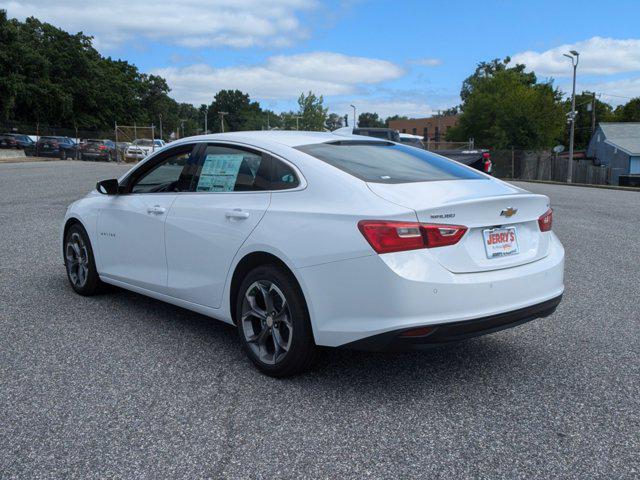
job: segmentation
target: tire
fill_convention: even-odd
[[[240,286],[236,300],[236,321],[240,340],[246,353],[257,369],[267,375],[274,377],[285,377],[299,374],[311,368],[318,356],[318,348],[315,344],[308,312],[303,295],[296,281],[286,272],[274,265],[264,265],[256,268],[247,274]]]
[[[67,154],[66,150],[62,150],[60,158],[62,159],[60,160],[67,160]]]
[[[95,260],[89,238],[84,228],[79,224],[74,224],[68,230],[65,236],[64,245],[64,257],[67,274],[68,279],[73,289],[79,294],[85,296],[90,296],[100,292],[104,284],[100,281],[95,264]]]

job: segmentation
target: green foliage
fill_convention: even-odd
[[[303,92],[299,97],[298,102],[300,113],[299,126],[300,130],[315,131],[322,131],[324,130],[328,109],[323,106],[323,95],[317,96],[312,92],[310,90],[306,96]]]
[[[379,117],[377,113],[364,112],[359,115],[358,120],[358,127],[362,127],[379,128],[385,127],[385,123]]]
[[[165,133],[177,127],[182,119],[194,134],[199,126],[197,109],[189,105],[179,104],[168,96],[169,88],[165,80],[159,76],[142,74],[137,68],[125,61],[102,57],[92,46],[92,38],[81,33],[71,34],[34,18],[28,18],[23,22],[13,19],[8,19],[5,11],[0,10],[0,123],[10,121],[47,124],[62,127],[85,129],[113,129],[115,122],[121,124],[157,125],[162,114]]]
[[[614,114],[615,121],[628,122],[640,122],[640,96],[632,99],[624,105],[620,106],[615,109],[615,116]]]
[[[561,93],[549,82],[538,83],[534,73],[526,73],[524,64],[508,67],[509,59],[502,61],[496,60],[480,63],[473,74],[464,81],[461,92],[463,102],[461,106],[462,112],[459,125],[447,132],[447,140],[462,141],[474,138],[476,145],[500,149],[514,146],[521,148],[541,148],[553,146],[562,136],[566,120],[561,101]]]
[[[406,116],[395,115],[388,117],[385,121],[385,125],[388,129],[389,126],[389,122],[391,121],[398,120],[408,120],[408,117]]]
[[[586,149],[590,140],[592,133],[592,111],[593,93],[586,91],[576,95],[576,120],[574,141],[576,150]],[[596,125],[600,122],[605,122],[616,121],[613,112],[612,107],[608,104],[601,101],[595,98],[595,115]],[[563,108],[566,113],[571,112],[571,100],[569,96],[563,103]],[[569,130],[567,122],[563,138],[563,143],[565,146],[569,145]]]

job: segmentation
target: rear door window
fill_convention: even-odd
[[[388,142],[362,141],[341,141],[337,142],[314,144],[297,147],[297,149],[329,164],[367,182],[384,183],[388,184],[448,180],[456,180],[487,179],[483,175],[456,162],[427,151]]]
[[[247,149],[215,145],[208,145],[203,154],[202,165],[196,189],[199,192],[220,192],[259,191],[268,190],[270,185],[270,163],[267,156]]]

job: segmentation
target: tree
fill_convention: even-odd
[[[325,122],[325,127],[327,130],[332,131],[343,127],[343,117],[335,113],[330,113],[332,114],[329,114]]]
[[[592,112],[593,92],[584,91],[580,94],[576,95],[576,121],[574,141],[576,150],[586,149],[590,140],[592,133]],[[596,123],[603,122],[614,121],[614,114],[610,105],[595,98],[595,115]],[[570,97],[565,100],[563,108],[566,113],[571,112],[571,101]],[[569,128],[565,128],[563,139],[563,145],[569,145]]]
[[[640,96],[632,99],[624,105],[620,106],[615,109],[615,121],[626,122],[640,122]]]
[[[364,112],[359,115],[358,120],[358,127],[382,128],[386,125],[379,117],[377,113]]]
[[[404,116],[402,116],[395,114],[397,115],[390,116],[386,118],[385,123],[385,125],[388,129],[390,121],[399,120],[408,120],[408,117]]]
[[[561,92],[553,86],[551,81],[538,83],[534,72],[526,73],[524,65],[508,66],[510,59],[502,61],[496,60],[480,63],[473,74],[464,81],[461,92],[463,102],[459,125],[448,131],[446,139],[454,141],[465,141],[473,137],[477,146],[497,148],[507,148],[513,146],[520,148],[545,148],[553,145],[562,138],[566,120],[561,100]]]
[[[323,106],[323,95],[317,96],[312,92],[310,90],[306,96],[303,92],[299,97],[298,102],[300,112],[299,127],[301,130],[314,131],[323,131],[327,115],[328,109]]]

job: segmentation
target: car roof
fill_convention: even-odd
[[[259,143],[263,142],[276,143],[287,146],[292,147],[317,143],[324,143],[342,140],[349,138],[353,140],[379,142],[380,139],[348,134],[329,132],[301,131],[270,130],[272,131],[243,131],[203,135],[183,138],[169,145],[194,141],[231,141],[251,143]]]

